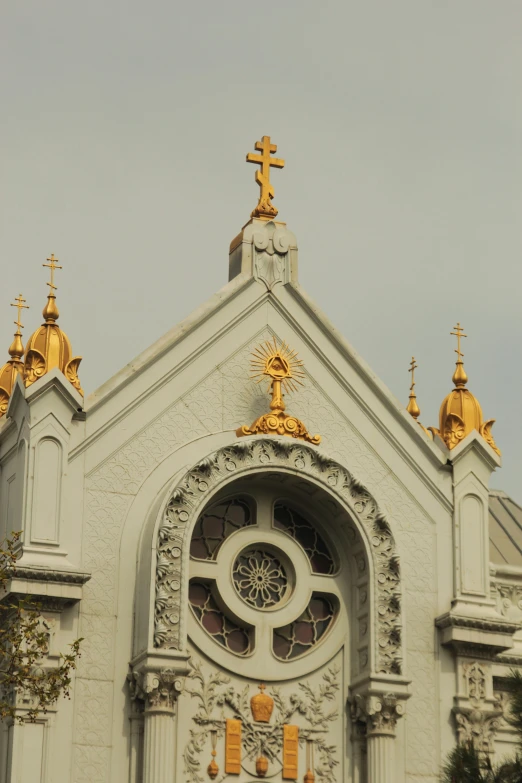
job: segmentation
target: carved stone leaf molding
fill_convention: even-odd
[[[327,741],[331,723],[340,717],[336,704],[329,709],[328,704],[334,702],[339,692],[339,666],[331,666],[323,674],[321,682],[317,685],[312,685],[307,681],[298,683],[298,689],[285,699],[280,688],[269,689],[275,703],[275,713],[270,723],[257,723],[252,717],[250,706],[251,686],[247,684],[241,691],[230,686],[230,677],[216,670],[205,675],[200,661],[190,659],[191,670],[187,678],[185,692],[198,701],[198,709],[192,720],[197,726],[190,730],[190,737],[183,754],[187,783],[202,783],[200,755],[208,742],[209,730],[215,730],[219,738],[224,737],[226,712],[242,721],[242,744],[244,757],[251,761],[263,753],[272,764],[281,764],[283,741],[283,725],[290,723],[296,714],[302,715],[307,724],[299,729],[299,741],[301,745],[308,739],[312,739],[317,753],[316,776],[320,783],[337,783],[335,769],[339,763],[336,756],[338,748]],[[189,686],[192,681],[196,687]]]
[[[398,718],[404,714],[404,706],[393,693],[379,695],[356,694],[351,702],[351,713],[353,722],[365,727],[367,737],[380,735],[395,736],[395,731]]]
[[[285,273],[289,264],[288,254],[292,235],[282,226],[277,226],[272,222],[268,222],[261,231],[256,231],[253,235],[254,259],[254,274],[255,278],[263,281],[269,291],[277,282],[287,282]]]
[[[164,712],[172,713],[175,708],[176,701],[183,688],[183,681],[175,671],[168,669],[163,669],[158,672],[130,672],[127,677],[131,698],[135,702],[140,703],[147,711]]]
[[[156,648],[179,649],[184,646],[187,599],[187,567],[181,553],[188,551],[189,541],[188,521],[194,519],[213,492],[222,484],[247,472],[270,469],[287,471],[308,477],[336,496],[347,507],[367,539],[373,563],[374,579],[373,601],[374,621],[377,630],[374,669],[381,673],[401,673],[402,665],[401,631],[402,627],[400,569],[396,546],[390,527],[372,496],[342,465],[312,448],[302,444],[294,444],[282,439],[257,437],[221,449],[202,460],[185,475],[172,494],[163,515],[158,534],[157,552],[154,642]]]
[[[491,672],[487,664],[476,661],[464,664],[463,669],[467,700],[467,704],[461,703],[453,708],[459,744],[466,744],[471,742],[478,751],[485,753],[493,753],[495,736],[502,722],[504,706],[501,700],[496,696],[492,699],[487,699],[487,685]]]

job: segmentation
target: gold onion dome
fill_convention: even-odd
[[[482,410],[478,400],[466,386],[468,379],[462,359],[463,355],[460,349],[460,337],[466,337],[461,326],[458,322],[455,331],[450,334],[457,336],[458,344],[456,351],[458,358],[452,380],[455,385],[453,390],[446,397],[442,403],[439,414],[439,430],[431,428],[433,432],[439,434],[449,449],[453,449],[468,435],[475,430],[480,434],[497,454],[501,453],[494,440],[491,431],[495,418],[484,422]]]
[[[5,415],[16,379],[18,375],[23,376],[23,371],[24,365],[22,358],[24,351],[21,336],[21,328],[23,328],[20,317],[22,309],[28,309],[28,306],[24,304],[25,300],[20,293],[15,302],[10,305],[18,308],[18,316],[15,322],[17,329],[14,335],[14,339],[9,348],[8,352],[11,358],[0,369],[0,418]]]
[[[24,382],[27,387],[54,368],[58,368],[82,396],[83,392],[77,372],[81,361],[81,357],[73,357],[70,340],[57,324],[59,313],[56,302],[54,279],[54,270],[63,268],[56,263],[57,259],[51,253],[51,257],[46,260],[50,263],[42,265],[51,269],[51,281],[47,284],[50,288],[46,304],[43,310],[44,323],[32,334],[27,343],[24,370]]]

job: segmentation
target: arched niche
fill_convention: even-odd
[[[368,576],[368,625],[373,631],[366,664],[362,667],[376,673],[400,674],[402,669],[401,636],[400,572],[396,546],[390,527],[370,493],[341,465],[315,449],[286,439],[253,437],[223,448],[201,460],[180,479],[160,509],[156,523],[153,571],[154,575],[154,609],[149,621],[149,635],[154,651],[165,658],[185,650],[187,644],[189,549],[192,532],[201,511],[217,494],[239,479],[269,474],[292,477],[293,484],[300,481],[316,489],[329,502],[331,518],[339,518],[342,532],[355,557],[362,557]]]

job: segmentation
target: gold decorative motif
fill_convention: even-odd
[[[44,323],[34,332],[27,343],[24,376],[25,385],[29,386],[52,369],[58,368],[82,396],[83,392],[78,376],[78,369],[82,357],[73,357],[71,345],[68,337],[60,328],[56,322],[59,317],[59,311],[56,304],[56,293],[57,287],[54,282],[54,274],[56,269],[62,269],[62,266],[57,263],[58,259],[52,254],[42,266],[50,269],[49,291],[46,304],[43,310]]]
[[[219,772],[219,768],[215,760],[217,753],[216,749],[217,739],[217,730],[212,729],[210,733],[211,735],[211,739],[212,749],[211,753],[212,759],[208,766],[207,771],[208,776],[212,779],[216,778]]]
[[[261,171],[256,171],[256,181],[260,187],[260,195],[258,203],[256,207],[251,214],[251,217],[257,217],[271,219],[277,215],[278,211],[271,201],[274,197],[274,190],[273,186],[270,182],[270,167],[283,168],[285,164],[284,160],[276,158],[272,158],[271,154],[277,152],[277,145],[270,143],[270,136],[262,136],[261,142],[255,141],[255,149],[261,152],[262,154],[248,153],[246,157],[246,161],[255,163],[261,165]]]
[[[466,386],[468,379],[464,366],[461,348],[461,339],[467,336],[458,322],[450,334],[457,337],[457,358],[456,367],[452,379],[455,387],[446,397],[441,406],[439,416],[439,429],[429,428],[433,433],[439,435],[449,449],[453,449],[475,429],[497,454],[501,454],[493,438],[491,431],[494,419],[484,422],[481,406],[475,397]]]
[[[241,720],[235,719],[227,719],[225,733],[225,773],[230,774],[241,774],[241,738],[242,724]]]
[[[284,697],[280,688],[272,688],[275,715],[271,714],[270,723],[252,719],[249,709],[249,686],[234,688],[229,677],[219,670],[204,672],[201,661],[189,660],[190,670],[184,691],[198,702],[198,707],[190,722],[189,739],[182,752],[184,764],[184,782],[189,783],[201,783],[203,770],[200,756],[208,746],[209,731],[216,730],[219,737],[226,734],[226,767],[224,776],[231,774],[264,777],[270,765],[270,779],[283,768],[285,725],[300,716],[297,739],[319,755],[316,769],[311,755],[307,753],[307,768],[323,783],[338,783],[338,748],[331,743],[332,726],[340,720],[341,695],[339,678],[340,666],[333,666],[323,673],[321,681],[313,685],[308,681],[298,683],[296,691]],[[230,719],[225,716],[231,712],[234,717]],[[217,779],[223,780],[221,773]]]
[[[283,398],[283,391],[297,391],[297,384],[302,385],[303,372],[300,368],[304,365],[297,357],[296,352],[291,350],[287,344],[283,342],[278,346],[275,337],[273,343],[267,342],[261,345],[254,351],[251,363],[254,377],[259,377],[258,383],[262,382],[266,376],[269,380],[269,390],[272,394],[272,399],[270,404],[271,412],[261,416],[249,427],[245,425],[236,430],[237,437],[257,434],[272,435],[284,435],[301,439],[316,445],[320,443],[321,439],[319,435],[310,435],[306,427],[302,421],[285,413],[285,404]]]
[[[264,692],[267,686],[263,683],[258,686],[260,693],[254,695],[251,699],[250,704],[253,717],[256,722],[269,723],[274,707],[274,701],[272,697]]]
[[[265,756],[261,755],[256,759],[256,772],[258,777],[265,777],[267,773],[269,764],[268,760]]]
[[[11,306],[17,307],[17,318],[15,324],[17,328],[12,342],[8,350],[10,357],[7,363],[0,368],[0,418],[6,413],[12,391],[18,375],[23,376],[23,369],[24,365],[22,359],[24,353],[24,349],[21,337],[21,330],[24,326],[21,322],[21,311],[28,308],[23,297],[20,293]]]
[[[282,777],[286,780],[297,780],[298,776],[298,759],[299,737],[299,729],[297,725],[284,724],[283,729],[283,764]]]

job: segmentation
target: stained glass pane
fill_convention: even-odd
[[[282,660],[292,660],[306,653],[318,644],[334,623],[338,610],[338,601],[335,596],[321,593],[313,593],[309,605],[301,615],[293,622],[285,626],[273,630],[273,650],[276,657]]]
[[[292,507],[285,503],[277,502],[274,508],[274,527],[284,532],[298,542],[303,548],[309,560],[314,573],[329,575],[335,573],[335,563],[330,553],[329,548],[312,523],[305,518],[302,514]]]
[[[249,629],[241,626],[229,618],[219,607],[213,597],[210,584],[192,579],[189,584],[189,602],[195,617],[201,625],[214,640],[233,653],[240,655],[246,655],[253,650],[252,635]]]
[[[248,499],[236,499],[221,501],[207,508],[198,519],[193,532],[190,549],[191,558],[203,560],[215,560],[220,547],[227,537],[240,528],[256,524],[252,504]]]

